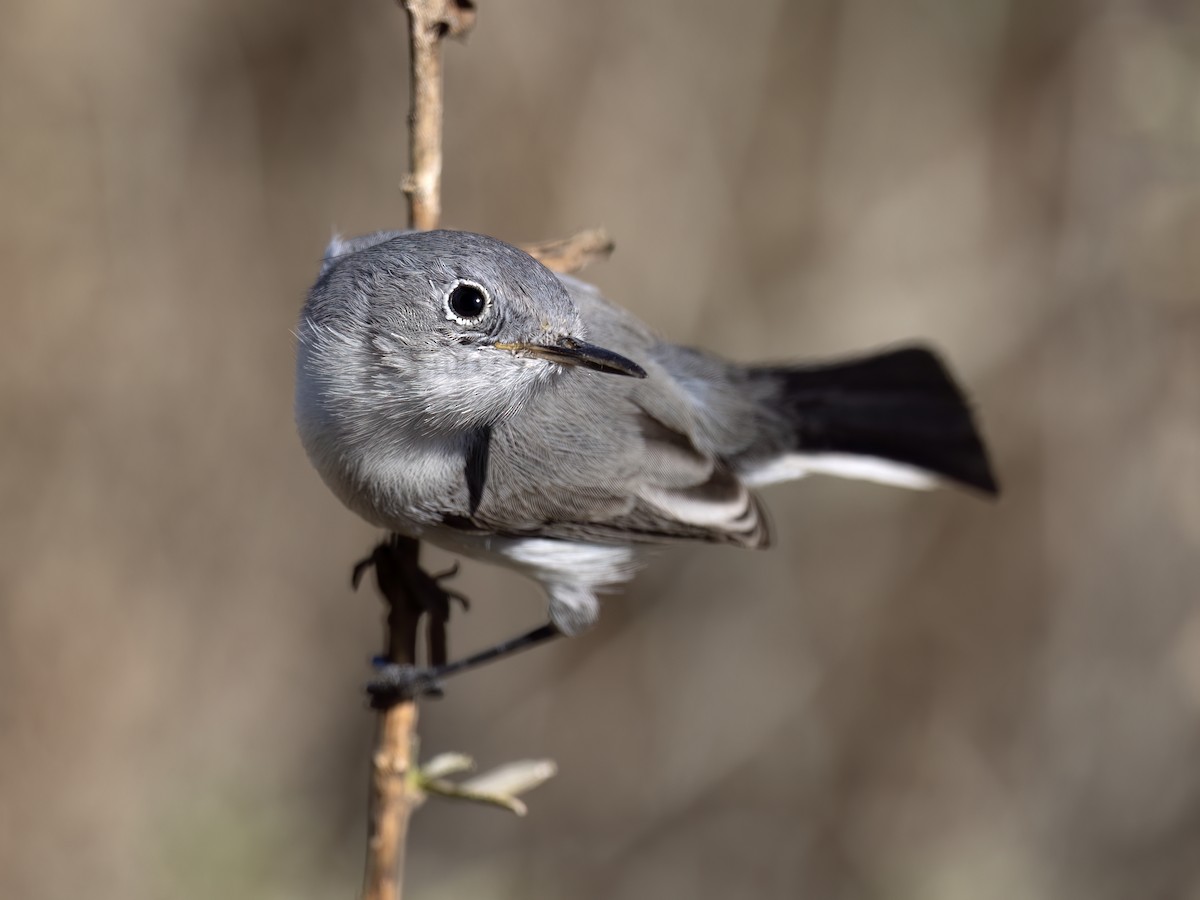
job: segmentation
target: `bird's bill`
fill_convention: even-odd
[[[564,338],[551,345],[524,343],[498,343],[494,345],[497,349],[505,350],[518,354],[544,359],[566,365],[583,367],[601,372],[645,379],[647,373],[643,368],[631,360],[612,351],[571,338]]]

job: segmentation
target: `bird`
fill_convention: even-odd
[[[696,541],[759,549],[772,543],[761,488],[813,474],[834,474],[921,489],[949,482],[988,496],[1000,490],[970,404],[937,352],[922,343],[901,344],[858,356],[808,363],[741,364],[661,337],[581,279],[552,272],[521,249],[492,237],[463,231],[384,231],[330,242],[299,319],[294,417],[303,447],[319,475],[346,507],[377,527],[520,572],[540,584],[548,598],[549,623],[514,642],[521,647],[557,635],[577,636],[597,622],[601,596],[633,578],[648,548],[665,542]]]

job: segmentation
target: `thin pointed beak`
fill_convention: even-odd
[[[550,345],[523,343],[498,343],[493,345],[498,349],[548,360],[566,365],[583,367],[601,372],[645,379],[647,373],[643,368],[631,360],[612,351],[568,337]]]

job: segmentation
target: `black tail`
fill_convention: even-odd
[[[923,347],[908,347],[854,360],[808,367],[759,369],[754,372],[784,382],[780,401],[796,427],[797,451],[814,453],[833,452],[875,457],[913,466],[994,495],[999,492],[985,448],[974,423],[968,402],[937,355]]]

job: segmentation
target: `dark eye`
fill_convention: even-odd
[[[480,318],[487,310],[490,304],[490,299],[484,289],[479,285],[464,281],[455,285],[446,297],[446,307],[450,317],[462,324],[466,324]]]

